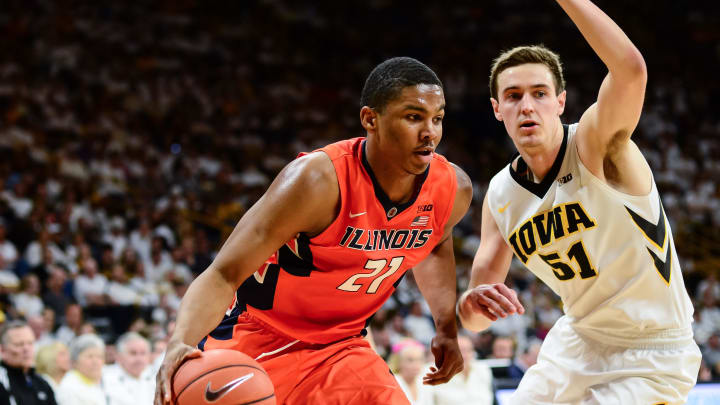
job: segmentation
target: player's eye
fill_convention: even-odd
[[[546,92],[541,90],[541,91],[536,92],[536,97],[541,98],[545,96],[546,94]]]
[[[420,116],[417,114],[409,114],[405,117],[410,120],[412,121],[416,121],[420,120]]]
[[[438,116],[433,119],[434,123],[438,124],[442,122],[444,118],[443,116]]]

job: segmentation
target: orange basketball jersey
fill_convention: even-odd
[[[239,287],[234,300],[220,325],[201,342],[200,348],[223,347],[221,340],[232,340],[233,328],[244,310],[283,333],[303,342],[324,344],[360,334],[369,319],[392,294],[405,272],[426,258],[440,240],[451,212],[457,187],[455,170],[443,156],[436,154],[425,173],[421,175],[421,185],[411,200],[402,204],[394,204],[381,189],[365,157],[365,138],[354,138],[329,145],[319,150],[327,154],[334,164],[340,191],[341,205],[338,216],[326,230],[311,239],[302,233],[289,241]]]

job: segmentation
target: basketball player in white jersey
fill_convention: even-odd
[[[537,364],[529,369],[511,400],[512,404],[683,404],[696,381],[701,354],[693,339],[691,327],[693,307],[685,289],[673,239],[650,168],[631,137],[641,114],[647,78],[643,56],[615,23],[589,0],[556,0],[610,71],[601,84],[596,104],[589,107],[577,124],[564,126],[560,119],[567,99],[558,55],[541,46],[519,47],[503,53],[495,62],[491,74],[491,103],[497,120],[502,121],[519,154],[491,180],[483,205],[481,242],[474,261],[469,289],[459,299],[457,310],[464,327],[479,332],[499,317],[525,312],[514,292],[503,285],[513,254],[562,298],[565,315],[552,327],[541,349]]]

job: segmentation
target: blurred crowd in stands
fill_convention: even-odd
[[[593,102],[605,69],[555,3],[512,0],[418,4],[377,0],[356,3],[273,0],[205,4],[194,0],[93,3],[40,0],[8,0],[0,9],[0,203],[0,320],[25,319],[34,333],[37,348],[59,342],[71,346],[80,335],[101,336],[106,364],[115,363],[116,338],[131,330],[149,339],[150,355],[160,356],[180,300],[192,279],[205,269],[238,219],[260,196],[280,169],[298,154],[337,140],[363,135],[358,119],[360,89],[372,66],[391,56],[414,56],[434,68],[444,83],[448,106],[441,152],[465,169],[474,181],[475,199],[471,212],[455,231],[459,291],[465,289],[480,227],[480,206],[489,178],[507,163],[512,146],[491,113],[486,81],[493,56],[513,45],[541,42],[561,53],[566,71],[568,101],[564,121],[570,124]],[[720,187],[720,124],[717,71],[720,61],[720,13],[718,4],[640,0],[632,3],[596,2],[623,27],[646,57],[650,76],[643,116],[633,139],[640,146],[654,172],[673,229],[687,287],[696,306],[695,336],[706,357],[700,380],[720,379]],[[468,335],[478,359],[500,359],[501,378],[517,378],[533,361],[539,343],[562,312],[556,296],[515,262],[507,283],[518,292],[527,312],[494,323],[487,333]],[[434,333],[427,306],[409,274],[392,299],[371,320],[377,349],[387,359],[404,347],[427,348]],[[409,337],[420,344],[403,344]]]

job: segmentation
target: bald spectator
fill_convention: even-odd
[[[103,385],[108,396],[110,405],[152,405],[155,388],[155,377],[150,367],[151,354],[149,342],[142,336],[135,332],[128,332],[120,337],[116,344],[117,351],[116,364],[107,366],[103,372]]]
[[[23,321],[10,321],[5,324],[0,332],[0,343],[2,347],[2,361],[0,365],[0,405],[56,405],[55,399],[52,388],[41,376],[37,375],[34,368],[35,362],[35,337],[31,328]]]

